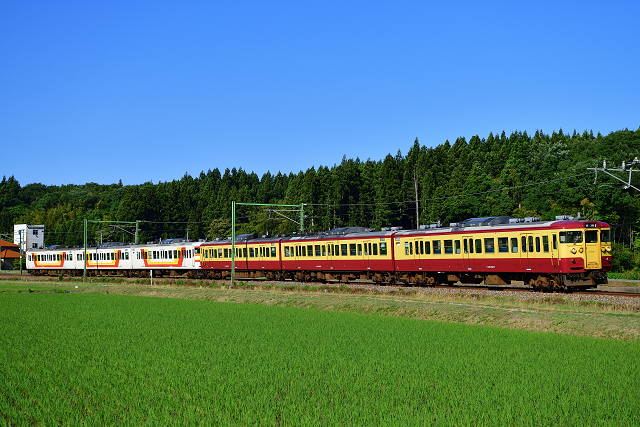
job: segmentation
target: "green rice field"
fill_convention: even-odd
[[[266,425],[368,425],[640,425],[640,342],[613,340],[392,317],[273,306],[104,294],[46,293],[0,293],[0,425]]]

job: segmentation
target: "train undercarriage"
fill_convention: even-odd
[[[596,287],[607,282],[606,272],[596,271],[585,273],[561,274],[504,273],[488,274],[475,274],[456,272],[404,272],[376,271],[328,271],[236,270],[235,279],[240,280],[265,280],[308,282],[334,282],[347,283],[360,281],[374,283],[378,285],[432,286],[441,285],[453,285],[457,283],[493,286],[497,287],[520,283],[538,290],[564,290]],[[192,279],[205,279],[220,280],[231,279],[231,270],[164,270],[153,270],[153,277],[180,277],[184,275]],[[137,278],[150,277],[150,270],[87,270],[87,277],[124,277]],[[78,277],[83,275],[83,270],[35,270],[30,274],[50,276],[66,275]]]

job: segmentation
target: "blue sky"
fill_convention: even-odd
[[[328,1],[295,1],[223,2],[211,1],[9,2],[0,2],[0,119],[1,175],[15,176],[22,185],[39,182],[49,185],[122,182],[126,184],[167,181],[213,169],[238,168],[258,173],[287,173],[340,163],[342,157],[379,160],[400,150],[405,154],[417,136],[422,145],[435,146],[456,138],[516,131],[591,130],[605,134],[625,128],[636,130],[640,125],[640,2],[540,1],[530,2]]]

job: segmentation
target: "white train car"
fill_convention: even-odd
[[[184,239],[169,239],[156,243],[139,244],[132,247],[134,253],[132,257],[133,269],[139,272],[144,272],[146,276],[150,270],[153,270],[153,274],[158,276],[171,275],[181,275],[200,268],[199,251],[200,242],[191,242]]]
[[[54,275],[59,274],[67,274],[76,270],[76,259],[73,248],[63,247],[56,247],[52,248],[34,249],[28,251],[26,255],[26,266],[29,271],[36,274]]]
[[[158,243],[136,244],[108,243],[98,246],[88,247],[85,256],[83,248],[51,248],[31,250],[27,255],[27,268],[30,273],[37,275],[54,275],[65,274],[77,276],[83,275],[86,261],[86,268],[88,275],[93,276],[120,275],[130,277],[146,277],[150,275],[152,270],[154,276],[162,276],[190,274],[195,270],[200,269],[199,248],[202,242],[193,242],[182,239],[169,239]]]

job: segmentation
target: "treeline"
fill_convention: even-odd
[[[640,200],[634,190],[624,190],[621,183],[601,173],[594,184],[594,173],[586,168],[601,167],[604,159],[613,168],[640,155],[640,129],[618,131],[605,136],[588,132],[567,134],[560,130],[549,135],[537,130],[533,136],[525,132],[458,139],[452,144],[448,141],[434,148],[421,147],[417,138],[406,154],[387,155],[383,160],[342,159],[341,163],[288,174],[267,172],[262,177],[242,169],[210,170],[194,178],[186,174],[179,180],[128,186],[95,184],[54,186],[38,184],[20,185],[13,177],[3,178],[0,184],[0,233],[12,233],[14,223],[45,224],[46,244],[80,245],[83,240],[83,220],[145,221],[140,224],[141,242],[170,237],[208,238],[228,236],[232,201],[250,203],[304,205],[305,230],[320,231],[343,226],[364,226],[378,229],[387,226],[410,228],[439,221],[446,224],[472,217],[511,215],[516,217],[537,216],[549,220],[560,214],[580,215],[614,223],[616,240],[632,248],[634,228],[640,212]],[[253,232],[264,234],[292,233],[300,227],[284,217],[299,220],[299,213],[292,209],[269,210],[265,207],[238,207],[238,233]],[[90,223],[89,240],[97,241],[133,241],[132,228],[114,228],[106,223]],[[416,216],[416,187],[419,208]]]

